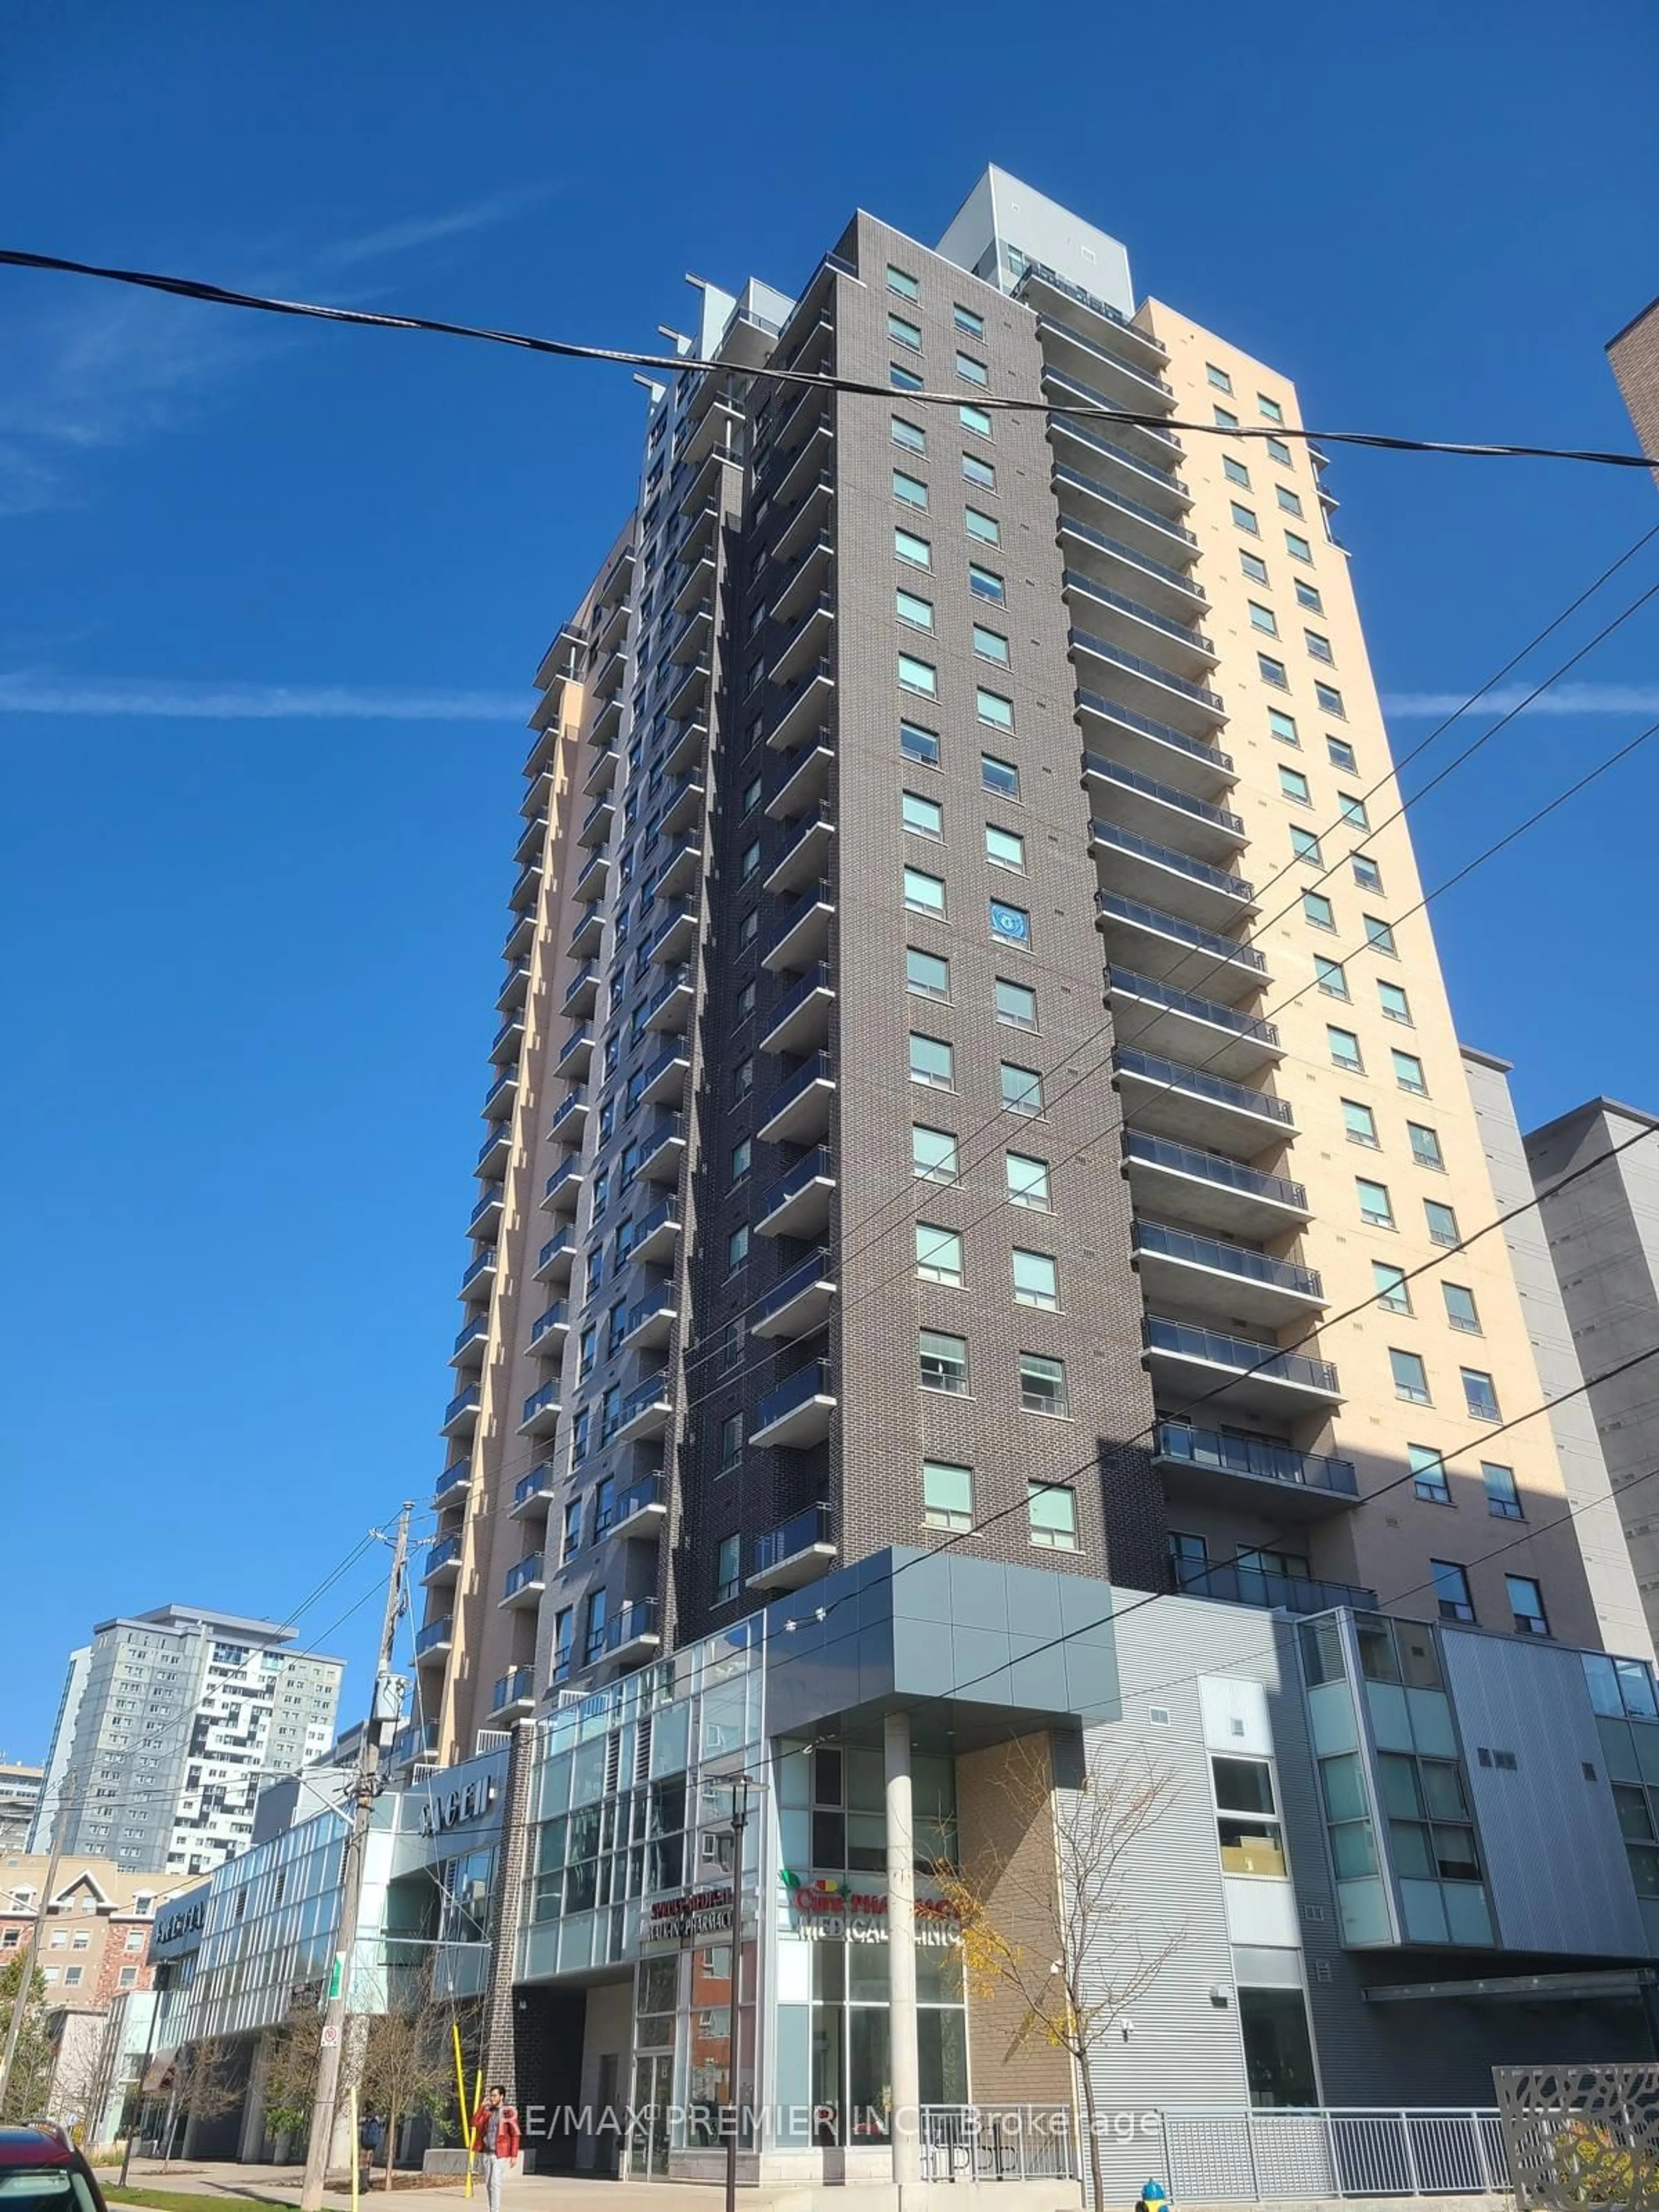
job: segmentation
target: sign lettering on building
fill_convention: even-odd
[[[732,1926],[732,1892],[730,1887],[704,1887],[654,1901],[645,1912],[641,1932],[642,1943],[684,1942],[699,1941],[708,1936],[729,1933]]]
[[[433,1837],[481,1817],[493,1808],[497,1791],[494,1777],[485,1777],[452,1789],[429,1790],[422,1802],[420,1827],[422,1834]]]
[[[810,1939],[884,1943],[889,1938],[889,1899],[885,1891],[857,1891],[846,1880],[829,1876],[801,1877],[785,1869],[781,1877],[787,1894],[795,1932]],[[918,1896],[915,1901],[916,1941],[926,1945],[945,1945],[960,1941],[961,1927],[957,1907],[945,1899]]]
[[[199,1934],[204,1928],[207,1899],[204,1895],[168,1913],[155,1923],[153,1940],[156,1946],[170,1944],[192,1934]]]

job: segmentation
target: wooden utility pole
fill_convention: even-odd
[[[33,1990],[34,1973],[40,1969],[51,1904],[57,1887],[63,1851],[63,1838],[70,1824],[70,1811],[76,1795],[74,1773],[65,1779],[58,1805],[47,1868],[39,1898],[27,1957],[21,1966],[19,1984],[13,2003],[3,2052],[0,2058],[0,2116],[6,2111],[22,2026]]]

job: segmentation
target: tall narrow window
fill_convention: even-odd
[[[973,1476],[971,1468],[960,1464],[927,1461],[923,1462],[923,1521],[927,1527],[965,1533],[973,1527]]]
[[[963,1282],[963,1242],[959,1233],[918,1220],[915,1227],[917,1276],[921,1280],[960,1288]]]

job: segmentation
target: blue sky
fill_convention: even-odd
[[[430,1495],[511,865],[528,675],[625,510],[641,400],[628,375],[436,340],[295,327],[57,278],[0,270],[0,899],[4,904],[3,1165],[12,1400],[4,1442],[9,1571],[0,1623],[0,1751],[43,1752],[67,1650],[99,1616],[176,1599],[283,1615],[402,1498]],[[1508,1],[1497,39],[1490,10],[1406,0],[1243,18],[1236,9],[1024,11],[1020,46],[990,8],[753,7],[557,10],[515,0],[463,20],[430,0],[255,10],[194,0],[142,10],[71,1],[13,20],[0,87],[0,204],[9,245],[639,347],[690,312],[683,275],[797,283],[858,204],[930,241],[992,158],[1127,240],[1138,283],[1286,369],[1314,422],[1462,437],[1629,445],[1602,343],[1653,293],[1659,23],[1645,0]],[[1516,1060],[1522,1115],[1540,1120],[1594,1090],[1659,1102],[1646,896],[1659,758],[1645,756],[1447,900],[1438,930],[1462,1033]],[[1638,474],[1346,454],[1333,471],[1381,685],[1395,697],[1469,690],[1659,514]],[[1659,619],[1649,609],[1589,665],[1574,712],[1530,717],[1423,806],[1417,835],[1431,884],[1659,709]],[[306,1637],[361,1658],[377,1617],[366,1563],[303,1618]],[[1624,597],[1659,574],[1651,550]]]

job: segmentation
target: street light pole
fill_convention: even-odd
[[[725,2212],[735,2212],[739,2128],[742,2110],[740,2071],[743,1988],[743,1924],[742,1905],[744,1864],[743,1838],[748,1823],[750,1792],[757,1785],[746,1773],[731,1778],[732,1802],[731,1826],[733,1837],[732,1911],[730,2036],[728,2039],[732,2100],[726,2145],[725,2185]]]

